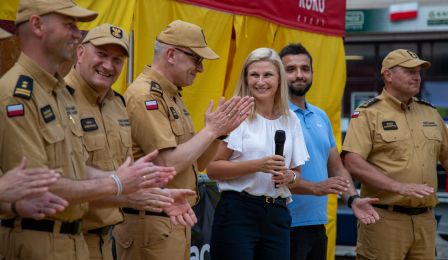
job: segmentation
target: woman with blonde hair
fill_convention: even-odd
[[[304,164],[309,158],[306,148],[299,119],[288,107],[288,91],[285,73],[282,63],[278,55],[273,49],[261,48],[253,51],[245,61],[234,96],[254,96],[254,105],[251,109],[249,117],[225,139],[214,158],[207,169],[208,178],[218,180],[218,187],[222,191],[221,198],[216,208],[211,238],[211,256],[212,260],[227,259],[239,259],[243,260],[256,259],[289,259],[289,230],[291,222],[291,217],[286,205],[291,201],[291,194],[288,188],[296,187],[300,181],[300,165]],[[284,156],[275,155],[274,135],[277,130],[283,130],[286,135],[286,141],[284,145]]]

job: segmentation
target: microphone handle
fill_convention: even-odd
[[[284,144],[282,144],[276,143],[275,146],[275,155],[278,155],[283,156],[284,146]],[[277,185],[276,187],[277,183],[274,183],[274,186],[277,190],[278,188]]]

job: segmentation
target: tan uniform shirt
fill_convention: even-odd
[[[28,158],[28,168],[50,168],[60,173],[61,177],[79,180],[87,179],[85,168],[85,162],[87,154],[82,145],[82,130],[76,106],[67,86],[61,75],[57,73],[55,77],[49,74],[23,53],[22,53],[12,69],[8,71],[0,81],[0,129],[1,133],[0,152],[0,166],[4,173],[20,164],[23,156]],[[87,203],[70,205],[64,210],[46,218],[67,221],[74,221],[83,217],[89,208]]]
[[[130,120],[131,126],[133,145],[133,153],[136,160],[153,151],[168,148],[174,148],[178,145],[186,142],[194,136],[195,132],[192,120],[179,94],[179,89],[169,81],[148,66],[145,66],[144,70],[127,90],[124,95],[127,105],[127,109]],[[176,175],[173,180],[166,185],[167,188],[183,188],[197,191],[197,162],[195,162]],[[187,199],[191,206],[197,203],[198,196],[190,196]]]
[[[73,95],[78,111],[83,131],[83,143],[89,155],[86,165],[105,171],[113,171],[118,169],[125,161],[127,157],[132,157],[131,137],[130,126],[127,113],[121,96],[110,89],[103,101],[101,102],[99,95],[90,87],[73,67],[69,74],[65,77],[65,81],[76,90]],[[119,208],[106,208],[98,209],[90,208],[85,217],[83,227],[84,231],[95,229],[110,225],[115,225],[124,221],[124,216]]]
[[[436,169],[438,161],[444,161],[448,159],[448,133],[446,125],[436,110],[429,103],[413,98],[407,106],[383,90],[382,94],[358,107],[353,116],[342,148],[343,152],[353,152],[360,155],[379,171],[391,178],[406,183],[427,184],[437,190],[437,174]],[[361,197],[379,198],[379,204],[388,205],[396,205],[408,207],[433,207],[439,202],[435,193],[422,198],[408,197],[363,185],[361,185]]]

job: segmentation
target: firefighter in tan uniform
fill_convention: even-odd
[[[419,71],[430,66],[429,62],[421,60],[412,51],[399,49],[389,53],[384,60],[381,72],[385,83],[385,88],[381,95],[368,101],[357,108],[352,117],[345,141],[342,149],[346,167],[353,177],[362,183],[361,190],[361,197],[379,197],[379,204],[373,204],[381,219],[372,225],[364,225],[358,221],[357,259],[435,259],[436,253],[435,245],[437,223],[434,216],[433,207],[439,202],[433,189],[437,189],[437,164],[439,160],[444,168],[448,170],[448,131],[444,122],[433,105],[414,96],[419,92],[421,80]]]
[[[197,171],[202,171],[214,156],[224,135],[236,128],[247,116],[253,100],[248,98],[233,98],[225,103],[223,97],[216,111],[212,113],[213,103],[209,106],[205,115],[206,127],[196,135],[190,115],[181,98],[180,91],[184,87],[192,85],[196,74],[203,72],[202,60],[219,58],[206,44],[204,33],[198,26],[178,20],[168,25],[162,33],[157,36],[153,66],[146,66],[143,72],[127,90],[124,95],[130,120],[133,143],[133,152],[135,160],[155,150],[159,150],[159,155],[152,161],[156,164],[174,167],[178,173],[165,187],[172,188],[185,188],[197,191]],[[175,217],[165,210],[158,214],[148,211],[140,211],[130,208],[123,208],[125,215],[125,222],[114,229],[118,259],[160,259],[181,260],[190,258],[191,227],[196,220],[192,211],[176,218],[182,224],[188,221],[189,226],[177,225]],[[198,196],[190,196],[187,201],[192,207],[198,201]]]
[[[26,203],[31,204],[26,207],[28,209],[27,216],[32,218],[41,219],[46,215],[52,215],[56,213],[56,209],[63,210],[68,203],[60,198],[48,192],[48,186],[56,182],[60,176],[60,174],[48,169],[41,168],[31,169],[27,169],[27,159],[23,158],[20,165],[9,171],[4,175],[0,168],[0,171],[0,193],[0,202],[7,202],[14,203],[20,200],[27,199]],[[0,28],[0,40],[6,39],[12,36],[11,34]],[[40,207],[32,207],[37,204],[45,204]],[[30,199],[28,198],[38,196],[38,199]]]
[[[28,158],[28,166],[32,168],[49,168],[61,174],[61,178],[50,187],[50,192],[66,200],[70,205],[62,211],[50,216],[43,211],[45,219],[38,222],[30,218],[27,206],[32,205],[38,207],[43,206],[36,203],[26,204],[24,200],[13,203],[5,203],[0,205],[2,213],[0,232],[0,255],[6,259],[88,259],[88,250],[82,234],[82,217],[87,213],[89,200],[105,198],[109,196],[132,193],[151,184],[143,177],[154,171],[151,163],[145,163],[130,166],[130,158],[110,177],[86,180],[91,169],[86,171],[85,161],[89,156],[82,143],[82,128],[75,103],[72,97],[74,90],[68,86],[57,71],[63,62],[71,59],[75,42],[81,38],[81,34],[76,25],[76,21],[91,21],[97,17],[97,13],[78,7],[70,0],[24,0],[20,2],[15,23],[18,27],[22,51],[18,61],[11,70],[6,73],[0,81],[0,129],[2,133],[0,144],[0,166],[2,172],[7,172],[20,163],[23,157]],[[163,174],[157,173],[152,178]]]
[[[76,65],[65,78],[66,82],[75,89],[73,96],[77,106],[83,132],[83,143],[89,155],[86,163],[88,168],[97,168],[106,171],[115,171],[125,162],[128,157],[133,158],[132,151],[130,125],[123,97],[111,88],[118,78],[122,70],[125,60],[129,55],[129,42],[126,32],[121,28],[106,23],[92,29],[86,36],[82,43],[77,49],[78,60]],[[159,187],[141,190],[128,196],[111,197],[90,202],[87,214],[83,219],[84,223],[83,228],[84,237],[89,248],[90,259],[112,259],[111,242],[109,232],[111,226],[122,222],[124,218],[120,206],[131,206],[143,209],[147,206],[158,208],[162,206],[173,207],[170,202],[176,202],[171,196],[171,190],[162,191]],[[163,186],[173,177],[157,181],[156,178],[153,186]],[[167,167],[159,167],[159,171],[170,171],[171,175],[175,174],[174,169]],[[156,195],[156,198],[148,199],[150,195]],[[99,176],[94,174],[88,177],[96,178]],[[141,206],[138,201],[146,201]],[[176,191],[180,193],[186,193],[181,190]]]

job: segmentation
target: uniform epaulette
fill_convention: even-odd
[[[373,98],[369,100],[360,105],[359,108],[366,108],[370,106],[376,102],[380,100],[381,99],[375,98]]]
[[[14,92],[14,96],[22,97],[27,99],[30,100],[32,95],[33,89],[33,80],[31,77],[24,75],[20,75],[20,76],[17,82]]]
[[[151,86],[150,90],[151,92],[155,92],[159,94],[160,94],[161,97],[163,97],[163,91],[161,87],[157,82],[153,81],[151,81]]]
[[[416,101],[423,104],[427,105],[435,109],[436,107],[432,104],[429,102],[422,99],[416,98]]]
[[[66,85],[66,87],[70,94],[73,95],[75,91],[76,90],[68,85]]]
[[[126,103],[124,97],[119,93],[114,90],[113,91],[115,94],[116,95],[120,97],[125,107],[126,107]]]

